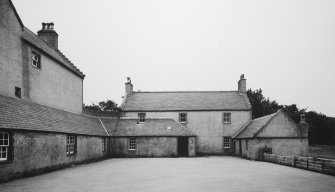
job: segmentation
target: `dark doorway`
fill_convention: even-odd
[[[242,156],[242,143],[240,138],[239,141],[239,156]]]
[[[179,137],[178,140],[178,155],[183,157],[188,156],[188,137]]]

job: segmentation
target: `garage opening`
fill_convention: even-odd
[[[178,137],[178,155],[182,157],[188,156],[188,137]]]

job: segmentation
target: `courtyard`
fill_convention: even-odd
[[[199,157],[195,158],[139,158],[117,159],[110,159],[94,163],[79,165],[45,174],[28,178],[19,179],[6,183],[0,184],[0,192],[17,192],[19,191],[32,192],[89,191],[113,191],[117,192],[130,191],[190,191],[194,192],[207,191],[272,191],[276,192],[283,191],[299,191],[304,192],[311,191],[330,192],[335,191],[335,177],[318,173],[285,166],[263,162],[253,161],[232,157]]]

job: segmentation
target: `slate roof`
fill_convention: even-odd
[[[49,56],[54,59],[66,68],[68,69],[83,79],[86,76],[62,53],[59,50],[52,47],[47,43],[41,39],[35,34],[27,28],[25,26],[24,28],[22,38],[32,44],[39,49]]]
[[[237,91],[191,91],[187,92],[183,91],[184,92],[134,92],[130,95],[127,96],[122,106],[122,110],[127,112],[128,111],[197,111],[230,110],[251,110],[251,106],[246,94],[241,94]]]
[[[6,129],[33,130],[38,131],[55,132],[68,133],[88,135],[107,136],[106,132],[98,118],[83,116],[85,115],[80,115],[44,106],[20,99],[13,98],[2,96],[0,94],[0,128]]]
[[[100,118],[111,136],[168,136],[196,136],[191,131],[177,122],[171,118],[146,118],[145,123],[141,124],[137,123],[139,119],[135,118],[121,118],[118,122],[114,119],[108,119]],[[166,129],[171,126],[170,130]]]
[[[258,118],[253,120],[248,124],[238,133],[234,136],[232,137],[235,138],[252,138],[256,136],[259,131],[269,123],[273,118],[273,117],[277,115],[281,110],[276,111],[278,112],[269,115]]]

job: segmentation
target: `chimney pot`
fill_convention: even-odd
[[[43,40],[49,44],[51,46],[57,49],[58,49],[58,35],[54,29],[54,23],[52,22],[48,23],[44,23],[43,21],[42,25],[42,29],[37,32],[38,36]]]

